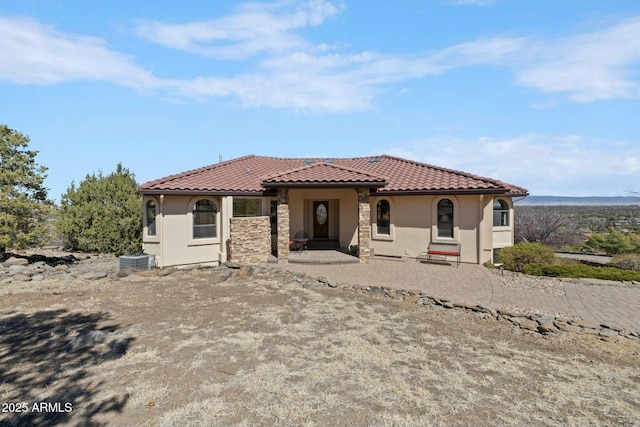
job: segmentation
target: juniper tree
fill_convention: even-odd
[[[50,210],[52,204],[47,198],[47,190],[44,186],[47,168],[36,163],[35,158],[39,152],[28,149],[30,138],[4,124],[0,126],[0,253],[4,253],[7,248],[19,248],[40,243],[49,234],[45,223],[46,215]]]
[[[76,186],[73,182],[61,199],[61,207],[55,226],[58,233],[71,248],[84,251],[113,253],[119,255],[127,253],[135,253],[141,251],[142,225],[142,215],[141,200],[134,174],[120,164],[118,164],[115,172],[103,177],[102,172],[87,174],[86,178]]]

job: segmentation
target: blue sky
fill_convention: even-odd
[[[139,1],[135,2],[0,0],[0,122],[31,137],[31,148],[39,151],[38,162],[49,167],[47,182],[52,199],[58,200],[73,180],[80,182],[89,172],[112,172],[120,161],[142,182],[248,154],[294,157],[353,157],[386,153],[495,178],[528,188],[533,195],[629,195],[630,190],[640,191],[640,2],[624,0],[433,0],[384,2],[327,0],[258,2],[212,1]]]

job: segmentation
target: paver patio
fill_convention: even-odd
[[[553,295],[539,292],[510,289],[502,286],[495,275],[482,266],[473,264],[461,264],[458,269],[454,266],[431,263],[424,263],[411,259],[404,260],[373,257],[368,264],[279,264],[278,267],[316,277],[324,277],[330,280],[347,283],[410,290],[417,289],[429,295],[455,302],[482,305],[496,309],[514,306],[548,312],[570,313],[591,323],[604,324],[638,332],[640,332],[640,287],[586,284],[564,281],[564,295]]]

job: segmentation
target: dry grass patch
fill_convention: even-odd
[[[549,337],[512,330],[510,324],[484,319],[468,312],[431,307],[419,307],[339,289],[296,283],[279,272],[259,271],[241,278],[237,273],[223,283],[211,283],[209,269],[180,272],[162,278],[149,276],[142,280],[107,279],[84,289],[82,296],[62,283],[56,284],[65,293],[54,303],[34,286],[26,299],[24,293],[8,295],[2,301],[0,321],[11,319],[12,307],[23,303],[23,310],[38,314],[54,304],[89,315],[94,329],[108,324],[130,343],[125,353],[110,358],[108,348],[88,347],[85,352],[96,352],[96,360],[56,371],[58,381],[82,370],[83,376],[76,381],[77,405],[69,417],[53,424],[95,423],[159,426],[188,425],[295,425],[310,426],[333,425],[455,425],[640,425],[640,344],[626,339],[605,343],[595,337],[564,334]],[[0,383],[0,399],[33,399],[47,396],[33,393],[23,384],[35,384],[53,368],[34,359],[24,361],[18,375]],[[10,342],[0,342],[0,374],[6,375]],[[120,405],[99,405],[114,399]]]

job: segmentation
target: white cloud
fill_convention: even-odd
[[[634,17],[620,22],[602,30],[578,35],[559,40],[536,42],[523,53],[522,64],[516,64],[517,83],[537,88],[545,92],[556,93],[566,93],[570,99],[579,102],[587,102],[605,99],[640,98],[640,84],[637,79],[637,68],[640,63],[640,17]]]
[[[306,27],[321,25],[325,20],[339,13],[341,8],[323,0],[311,0],[292,8],[289,2],[262,4],[251,3],[240,6],[237,13],[218,19],[182,24],[167,24],[159,22],[144,22],[139,24],[135,31],[139,36],[157,44],[170,48],[187,51],[207,56],[229,59],[241,59],[264,53],[270,54],[298,49],[309,49],[313,46],[306,40],[293,32]],[[327,45],[320,45],[318,49],[326,49]]]
[[[365,110],[372,107],[376,95],[382,91],[385,84],[432,75],[441,74],[453,68],[489,63],[509,55],[518,50],[521,43],[519,39],[501,39],[497,38],[477,41],[458,45],[439,52],[420,55],[393,56],[372,52],[364,52],[349,54],[321,54],[299,51],[273,56],[259,62],[252,71],[230,77],[202,77],[190,80],[174,80],[170,85],[177,94],[188,97],[237,96],[245,106],[268,106],[280,108],[294,108],[304,110],[319,110],[333,112]]]
[[[2,57],[0,64],[0,80],[21,84],[49,84],[72,80],[106,80],[130,87],[143,88],[151,88],[157,86],[159,82],[151,73],[136,65],[133,60],[122,54],[109,49],[104,41],[96,37],[78,36],[61,33],[50,27],[41,24],[29,18],[10,18],[0,17],[0,50]]]
[[[640,98],[637,68],[640,61],[640,17],[625,19],[600,30],[552,40],[533,37],[486,37],[461,43],[434,51],[400,55],[368,51],[350,51],[320,42],[312,42],[301,35],[303,29],[321,25],[341,12],[342,6],[323,0],[312,0],[301,3],[289,0],[273,3],[240,5],[233,14],[212,20],[178,24],[147,22],[136,26],[136,34],[162,46],[220,60],[238,61],[241,71],[236,74],[203,75],[185,79],[157,79],[152,72],[136,64],[134,59],[112,49],[100,38],[66,34],[28,18],[0,18],[0,51],[4,53],[0,66],[0,81],[25,84],[50,84],[73,80],[102,80],[139,89],[154,89],[170,95],[189,98],[236,97],[244,106],[286,108],[335,112],[366,110],[374,106],[375,100],[390,84],[446,73],[454,69],[474,67],[499,67],[513,70],[515,83],[546,93],[561,94],[576,102],[590,102],[603,99]],[[554,107],[556,101],[542,101],[534,105]]]
[[[243,105],[250,107],[266,106],[280,108],[293,108],[301,110],[319,110],[335,112],[367,109],[371,103],[372,94],[366,90],[350,83],[339,76],[329,75],[317,75],[313,76],[291,71],[285,75],[265,75],[255,74],[241,75],[229,78],[199,78],[187,81],[175,81],[168,85],[176,94],[191,98],[205,98],[213,96],[235,96],[239,98]]]
[[[576,135],[547,135],[531,133],[510,138],[481,137],[473,139],[449,137],[435,137],[400,145],[386,150],[390,154],[497,179],[528,188],[533,195],[623,195],[640,180],[640,144],[617,141],[604,141],[588,140]]]
[[[177,92],[199,96],[212,94],[210,82],[228,81],[232,86],[224,94],[238,96],[244,105],[335,111],[352,111],[371,107],[375,98],[388,84],[445,73],[453,69],[480,66],[491,66],[513,69],[515,84],[534,88],[544,93],[561,93],[576,102],[589,102],[603,99],[640,98],[640,87],[633,69],[640,61],[640,18],[627,19],[602,30],[577,35],[558,40],[548,40],[532,37],[504,37],[482,38],[443,48],[439,51],[425,52],[406,55],[386,54],[373,51],[345,52],[319,44],[315,45],[298,36],[295,31],[309,25],[322,23],[340,12],[339,7],[320,1],[315,4],[318,10],[312,14],[309,2],[293,11],[287,11],[283,3],[255,10],[243,8],[236,15],[192,25],[221,30],[213,36],[200,35],[189,26],[165,26],[159,23],[157,28],[180,29],[179,36],[158,41],[164,45],[225,59],[254,57],[260,53],[264,54],[245,72],[231,77],[201,78],[185,83]],[[249,20],[253,23],[254,32],[243,32]],[[541,105],[555,105],[545,100]],[[158,39],[148,33],[150,40]]]

